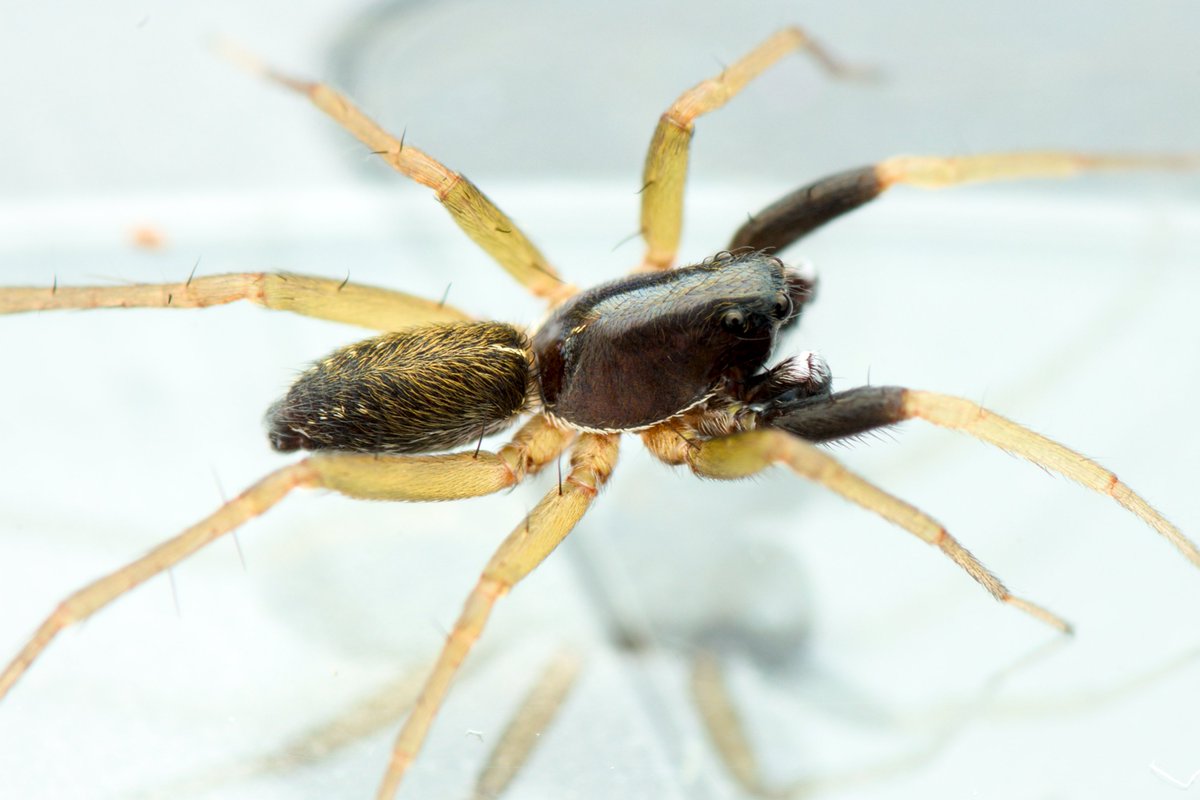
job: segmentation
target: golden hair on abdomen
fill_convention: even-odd
[[[513,326],[494,322],[471,322],[420,326],[381,335],[337,350],[301,375],[283,398],[271,407],[266,417],[271,443],[278,450],[334,450],[397,454],[435,452],[461,445],[507,427],[525,406],[531,370],[526,337]]]

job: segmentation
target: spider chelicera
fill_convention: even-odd
[[[1183,167],[1183,158],[1117,157],[1054,152],[944,157],[899,157],[817,181],[777,201],[740,227],[725,250],[700,264],[676,267],[689,143],[696,117],[720,107],[758,74],[789,52],[805,50],[834,74],[848,71],[797,28],[775,34],[717,76],[684,93],[659,120],[645,164],[641,225],[647,253],[633,275],[581,292],[566,282],[512,222],[469,182],[405,141],[390,136],[329,87],[288,78],[250,61],[254,70],[306,96],[397,170],[431,189],[465,232],[550,309],[547,318],[530,329],[474,319],[450,306],[379,288],[291,274],[229,274],[164,285],[0,289],[0,312],[103,307],[202,307],[245,299],[275,309],[387,331],[336,351],[304,373],[268,414],[269,441],[278,451],[311,450],[313,454],[262,479],[208,517],[138,560],[78,591],[60,604],[0,675],[1,698],[61,630],[92,615],[117,597],[276,504],[295,487],[322,488],[365,499],[424,501],[466,498],[505,490],[569,452],[570,466],[561,480],[511,532],[485,567],[395,744],[379,796],[392,797],[423,742],[455,673],[479,636],[496,601],[537,566],[581,519],[614,469],[621,433],[637,434],[655,457],[709,478],[737,479],[779,463],[933,544],[998,599],[1064,632],[1070,626],[1052,612],[1013,594],[934,519],[849,471],[815,444],[849,437],[914,418],[968,433],[1109,496],[1150,525],[1200,567],[1200,550],[1112,473],[1076,452],[960,398],[895,387],[862,387],[834,393],[827,365],[812,352],[770,364],[779,334],[796,323],[817,289],[812,272],[786,265],[777,255],[808,233],[900,184],[936,189],[973,181],[1062,176],[1091,169]],[[528,417],[509,442],[494,453],[480,450],[475,441],[514,424]]]

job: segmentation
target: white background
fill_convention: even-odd
[[[639,258],[637,243],[613,247],[635,228],[641,157],[657,114],[680,92],[784,23],[802,22],[845,57],[879,65],[887,80],[868,87],[829,83],[800,58],[787,61],[697,131],[684,259],[719,249],[746,214],[799,182],[898,152],[975,152],[1033,146],[1171,152],[1200,150],[1200,64],[1193,53],[1200,12],[1190,3],[1054,4],[657,5],[649,12],[540,3],[412,3],[361,17],[359,4],[8,3],[0,44],[7,79],[0,85],[0,278],[18,284],[182,280],[200,257],[200,273],[281,268],[381,284],[449,300],[472,312],[528,324],[539,309],[460,234],[424,190],[388,175],[302,101],[236,71],[207,48],[221,34],[302,75],[334,76],[375,115],[478,183],[580,284],[619,274]],[[969,441],[915,424],[837,453],[861,473],[934,514],[1016,590],[1071,618],[1080,635],[1044,652],[1055,635],[996,603],[938,554],[876,519],[782,473],[739,484],[708,484],[650,462],[630,438],[611,486],[566,546],[500,607],[475,660],[454,691],[402,796],[463,797],[511,711],[554,651],[569,644],[583,655],[583,677],[511,797],[737,798],[696,719],[686,689],[696,627],[733,626],[747,641],[722,653],[769,782],[857,775],[852,797],[1167,797],[1178,791],[1148,769],[1152,760],[1182,780],[1200,767],[1196,614],[1200,574],[1110,501]],[[486,555],[547,487],[546,480],[504,496],[440,506],[369,505],[316,494],[292,498],[239,535],[247,569],[226,540],[174,571],[180,612],[161,578],[61,638],[0,706],[0,795],[19,797],[128,797],[151,791],[219,797],[362,797],[373,789],[398,720],[329,758],[258,777],[230,776],[432,657]],[[1105,462],[1191,535],[1200,535],[1195,489],[1200,441],[1189,422],[1197,380],[1200,214],[1195,176],[1155,175],[977,188],[935,195],[900,190],[797,247],[821,270],[821,296],[787,350],[817,349],[829,358],[839,385],[893,383],[967,395]],[[306,362],[361,334],[353,329],[239,306],[205,311],[26,315],[0,320],[4,462],[0,517],[0,650],[13,653],[59,598],[210,512],[220,501],[289,459],[268,451],[259,416]],[[656,645],[637,656],[617,650],[605,635],[611,607],[630,624],[651,625]],[[131,232],[150,224],[167,238],[162,251],[135,249]]]

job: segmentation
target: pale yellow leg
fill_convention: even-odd
[[[318,764],[335,756],[340,752],[393,725],[407,713],[420,688],[427,670],[423,667],[411,667],[392,681],[359,699],[336,715],[295,736],[269,752],[236,757],[226,762],[204,765],[192,774],[173,777],[167,782],[128,797],[140,800],[162,800],[166,798],[219,797],[224,795],[223,789],[232,786],[244,786],[250,781],[273,775],[295,774],[298,770]]]
[[[381,800],[391,800],[424,741],[435,716],[459,667],[480,635],[496,601],[541,563],[568,534],[583,515],[611,473],[616,460],[618,436],[614,435],[585,434],[580,437],[571,457],[571,471],[559,487],[551,490],[504,541],[488,563],[449,635],[430,676],[396,740],[386,774],[376,796]]]
[[[1118,155],[1090,154],[1062,151],[1031,151],[947,157],[902,155],[886,159],[874,167],[882,191],[900,183],[927,189],[945,188],[966,183],[1037,178],[1060,178],[1096,171],[1145,170],[1187,170],[1200,168],[1200,155]]]
[[[286,273],[243,273],[194,277],[185,282],[170,284],[142,284],[102,287],[0,287],[0,314],[65,309],[124,308],[199,308],[245,300],[273,309],[384,331],[428,323],[471,320],[469,315],[450,306],[395,291],[334,280]]]
[[[752,80],[789,53],[803,50],[813,56],[823,68],[835,75],[847,75],[856,71],[841,64],[799,28],[791,27],[777,32],[717,76],[704,81],[682,94],[662,116],[656,128],[647,155],[643,175],[641,231],[648,247],[640,270],[666,270],[674,263],[682,228],[683,194],[688,164],[688,150],[696,117],[723,106]]]
[[[565,651],[559,653],[536,679],[490,753],[486,763],[476,782],[473,795],[474,800],[499,800],[531,755],[543,734],[552,723],[574,684],[582,665],[581,659],[576,653]]]
[[[1196,566],[1200,567],[1200,548],[1113,473],[1085,456],[965,399],[922,391],[904,390],[901,412],[906,418],[920,418],[937,425],[961,431],[1057,473],[1101,494],[1108,495],[1162,535]]]
[[[921,511],[885,492],[845,468],[833,457],[811,444],[792,435],[777,430],[757,430],[698,443],[688,451],[687,460],[695,472],[706,477],[733,479],[747,477],[775,463],[782,463],[798,474],[828,488],[854,503],[877,514],[938,548],[1000,601],[1013,606],[1064,632],[1070,632],[1070,626],[1058,616],[1026,600],[1013,596],[998,578],[989,571],[951,536],[941,524]]]
[[[747,793],[762,797],[768,793],[762,778],[751,740],[727,686],[718,657],[710,651],[701,651],[692,659],[691,690],[705,727],[720,757],[731,776]]]
[[[568,445],[573,433],[554,427],[540,414],[524,426],[511,443],[497,452],[469,452],[428,456],[377,456],[335,453],[317,454],[268,475],[202,521],[150,551],[141,558],[96,581],[68,597],[50,615],[0,675],[0,700],[60,631],[87,618],[136,586],[179,563],[197,550],[268,510],[296,487],[332,489],[348,496],[370,499],[419,501],[459,499],[489,494],[511,486],[557,456]]]
[[[515,224],[466,178],[446,167],[419,149],[389,134],[342,95],[324,84],[297,79],[274,70],[242,51],[225,45],[224,51],[230,58],[254,72],[308,97],[319,109],[327,114],[400,173],[431,189],[456,222],[476,243],[534,295],[556,302],[574,293],[574,288],[565,284],[551,265]]]

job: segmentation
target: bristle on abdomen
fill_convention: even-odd
[[[399,454],[436,452],[464,444],[507,427],[526,406],[531,371],[527,338],[512,326],[492,321],[421,326],[379,336],[339,349],[302,374],[282,399],[269,409],[266,419],[271,445],[279,451],[330,450]]]

